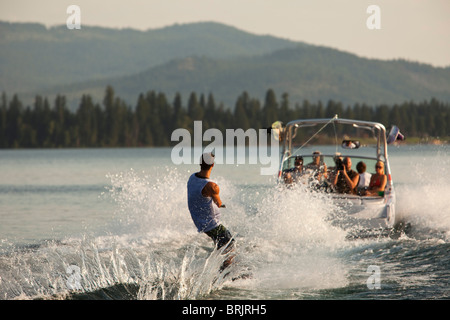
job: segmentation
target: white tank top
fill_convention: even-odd
[[[209,179],[196,177],[195,173],[190,176],[187,184],[188,206],[192,218],[194,223],[197,228],[198,232],[207,232],[219,226],[220,213],[219,209],[212,199],[212,197],[205,197],[202,195],[202,191],[206,184],[212,180]]]
[[[359,174],[360,179],[357,187],[359,188],[368,187],[370,183],[371,175],[371,174],[367,172],[363,172],[365,173]]]

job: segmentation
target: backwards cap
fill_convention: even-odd
[[[200,163],[204,163],[208,165],[210,165],[214,164],[214,153],[213,155],[210,151],[209,153],[203,153],[200,159]]]

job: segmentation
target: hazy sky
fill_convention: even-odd
[[[68,15],[65,11],[70,4],[77,4],[81,9],[81,25],[91,25],[120,28],[129,27],[142,30],[153,29],[175,24],[203,21],[214,21],[230,25],[255,34],[267,34],[298,41],[327,46],[373,58],[388,59],[400,58],[432,64],[436,66],[450,66],[450,0],[255,0],[99,0],[0,0],[0,20],[18,22],[39,22],[48,25],[65,25]],[[381,30],[369,30],[365,23],[371,14],[365,12],[370,5],[378,5],[380,9]]]

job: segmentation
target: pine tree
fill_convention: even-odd
[[[7,97],[5,92],[2,92],[1,102],[0,109],[0,148],[4,148],[8,147],[8,143],[6,137],[7,116],[8,105],[7,104]]]
[[[185,109],[182,104],[182,99],[180,94],[176,93],[173,104],[174,112],[173,117],[172,115],[174,126],[171,132],[176,129],[180,128],[184,128],[188,129],[191,124],[190,125],[190,120]]]
[[[203,120],[204,116],[204,110],[201,106],[197,98],[196,92],[192,92],[190,95],[188,102],[188,115],[191,119],[193,121]]]
[[[244,130],[245,132],[250,126],[249,121],[246,113],[245,106],[247,103],[247,96],[243,95],[243,96],[239,97],[236,103],[234,111],[235,127],[236,128],[240,128]]]
[[[20,147],[19,141],[20,135],[20,131],[22,120],[22,110],[23,106],[18,97],[17,94],[15,94],[9,104],[8,110],[6,114],[6,128],[5,132],[8,145],[13,148],[17,148]]]
[[[68,135],[68,130],[71,125],[70,120],[71,115],[69,111],[66,106],[66,100],[65,96],[58,95],[55,99],[54,116],[56,124],[54,139],[54,143],[55,147],[71,146],[70,139]]]
[[[94,105],[91,96],[87,95],[83,95],[81,101],[80,105],[76,113],[76,118],[78,126],[78,131],[79,135],[77,140],[80,147],[92,147],[97,145],[97,122],[95,118],[95,114]]]
[[[276,100],[276,96],[274,91],[270,88],[266,93],[265,101],[263,109],[263,115],[264,113],[263,122],[262,126],[269,126],[278,119],[278,104]]]
[[[282,96],[281,105],[278,114],[278,120],[280,120],[284,122],[285,123],[291,120],[292,119],[292,115],[290,111],[289,104],[289,97],[288,93],[283,93]]]
[[[206,104],[205,112],[204,117],[206,124],[207,122],[207,127],[205,127],[205,129],[212,128],[216,128],[216,124],[218,120],[217,117],[216,103],[214,97],[212,93],[209,93],[208,96]]]

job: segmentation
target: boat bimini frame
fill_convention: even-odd
[[[278,180],[280,183],[284,162],[290,157],[294,156],[318,134],[326,127],[331,124],[335,129],[335,125],[338,124],[351,125],[356,128],[371,130],[377,141],[376,148],[376,159],[385,162],[385,172],[388,177],[388,181],[391,181],[391,170],[389,165],[387,147],[386,131],[385,126],[381,123],[338,118],[336,114],[332,119],[299,119],[288,122],[285,127],[282,127],[278,121],[273,128],[274,130],[278,130],[278,134],[282,147],[280,165],[278,176]],[[292,151],[293,146],[292,142],[296,135],[299,128],[312,127],[322,124],[323,126],[317,131],[305,142],[298,148],[294,151]],[[335,130],[336,152],[338,146],[336,130]]]

